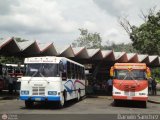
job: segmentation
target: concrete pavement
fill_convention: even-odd
[[[18,93],[8,94],[8,91],[2,91],[0,94],[0,100],[8,100],[15,99],[19,99],[19,94]],[[157,103],[155,104],[160,104],[160,91],[157,91],[157,95],[149,95],[148,102]],[[86,97],[91,98],[100,98],[105,99],[112,100],[112,96],[108,96],[104,95],[103,96],[97,95],[89,95]]]

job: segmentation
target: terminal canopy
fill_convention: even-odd
[[[57,46],[53,43],[40,43],[36,41],[32,41],[18,42],[13,38],[7,38],[9,39],[4,39],[0,40],[0,54],[6,56],[17,56],[21,55],[22,57],[41,56],[60,56],[69,58],[74,60],[81,61],[85,61],[86,63],[95,62],[100,62],[117,63],[117,62],[120,63],[145,63],[150,66],[160,66],[160,57],[156,55],[152,56],[134,53],[119,52],[115,52],[111,50],[90,49],[88,49],[84,48],[86,47],[75,47],[77,48],[70,46]]]

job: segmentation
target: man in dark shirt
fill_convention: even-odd
[[[152,95],[156,95],[157,94],[156,89],[157,81],[156,83],[155,77],[152,81]]]

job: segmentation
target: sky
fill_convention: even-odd
[[[105,45],[109,42],[113,42],[117,44],[120,43],[130,43],[131,41],[127,34],[124,30],[120,25],[118,21],[120,17],[127,17],[131,24],[138,26],[143,23],[143,21],[140,16],[140,11],[144,11],[146,14],[148,10],[156,6],[157,10],[160,10],[160,0],[0,0],[0,38],[12,37],[12,36],[30,40],[36,40],[41,43],[52,42],[57,45],[69,45],[80,36],[80,31],[77,29],[81,28],[88,29],[89,32],[95,32],[99,33],[102,38],[102,44]]]

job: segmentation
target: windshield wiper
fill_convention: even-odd
[[[32,79],[38,72],[37,70],[31,77],[28,82],[29,83]]]
[[[48,84],[49,82],[49,81],[45,79],[44,75],[41,73],[39,73],[40,75],[43,79],[43,80],[47,81]]]
[[[129,72],[128,72],[120,84],[120,87],[123,82],[128,76],[128,74],[130,78],[131,76],[132,80],[134,80],[135,81],[137,86],[139,86],[139,82],[136,80],[135,79],[133,76],[133,75],[132,71],[129,75]]]
[[[125,79],[128,77],[132,78],[133,81],[134,79],[135,78],[131,75],[130,74],[128,71],[127,73],[120,84],[120,86],[121,86]]]

